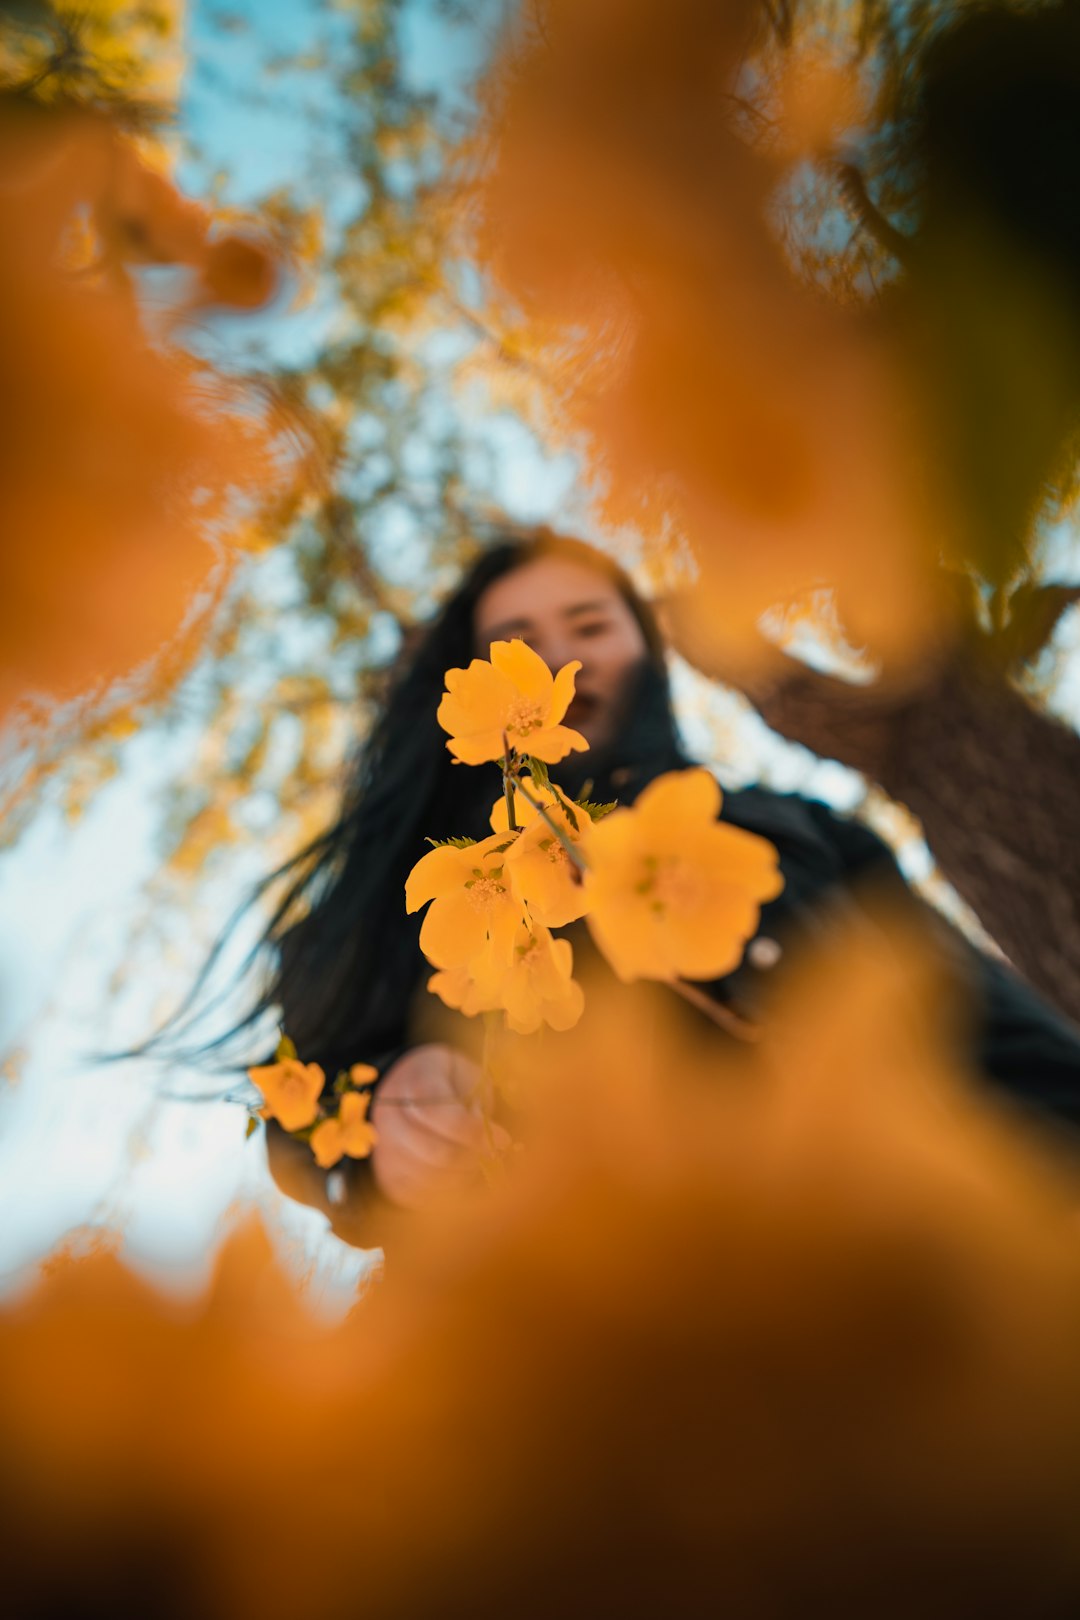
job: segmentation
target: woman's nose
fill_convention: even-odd
[[[534,649],[554,673],[576,657],[583,662],[580,649],[574,650],[568,638],[560,636],[550,636],[533,639]]]

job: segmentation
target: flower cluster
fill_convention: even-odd
[[[366,1158],[378,1137],[367,1118],[371,1087],[379,1072],[369,1065],[357,1063],[336,1077],[330,1100],[324,1099],[326,1076],[319,1064],[300,1062],[293,1042],[284,1035],[277,1046],[274,1064],[249,1068],[248,1075],[264,1100],[252,1116],[248,1131],[255,1129],[257,1118],[275,1119],[288,1133],[308,1142],[319,1166],[328,1170],[344,1157]]]
[[[455,760],[468,765],[502,764],[503,791],[490,812],[491,833],[479,840],[463,837],[437,844],[416,862],[405,883],[406,910],[427,909],[420,931],[420,947],[435,970],[427,988],[464,1016],[501,1013],[509,1030],[528,1036],[545,1025],[561,1032],[575,1026],[584,1011],[584,993],[574,977],[573,946],[552,932],[584,918],[597,946],[621,980],[712,980],[735,969],[757,924],[760,906],[782,888],[776,850],[766,840],[716,820],[722,799],[714,778],[703,768],[672,772],[655,779],[631,809],[568,798],[549,777],[548,766],[588,747],[585,737],[562,723],[574,696],[576,661],[553,674],[539,656],[521,641],[495,641],[489,658],[449,672],[438,716]],[[377,1138],[366,1116],[376,1070],[358,1063],[337,1078],[328,1104],[322,1067],[300,1061],[292,1043],[283,1037],[274,1064],[248,1071],[264,1102],[258,1112],[309,1144],[318,1164],[328,1169],[344,1156],[366,1157]]]
[[[449,1005],[468,1015],[502,1009],[510,1029],[530,1034],[543,1024],[563,1030],[578,1022],[583,1006],[583,993],[573,977],[573,953],[568,941],[555,939],[551,931],[581,917],[587,909],[581,875],[592,820],[587,807],[566,801],[548,781],[541,761],[532,758],[532,772],[508,773],[504,794],[491,810],[492,834],[479,842],[457,841],[435,847],[415,865],[406,883],[406,907],[411,913],[431,901],[421,929],[420,946],[437,971],[428,986]],[[548,737],[566,728],[550,727]]]
[[[720,790],[709,772],[699,769],[668,773],[650,784],[632,809],[569,800],[550,780],[546,766],[588,746],[584,737],[561,723],[574,696],[575,662],[553,674],[525,642],[496,642],[485,659],[448,672],[438,717],[455,760],[466,764],[502,763],[503,794],[491,813],[492,834],[478,841],[457,838],[433,848],[415,864],[405,886],[408,912],[429,905],[420,933],[421,949],[436,969],[428,988],[466,1016],[501,1010],[510,1029],[527,1035],[543,1025],[569,1029],[581,1016],[585,999],[573,975],[573,947],[550,932],[584,917],[598,947],[621,979],[710,980],[735,969],[757,924],[760,906],[782,887],[774,846],[752,834],[719,822]]]

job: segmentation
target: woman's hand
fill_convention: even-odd
[[[482,1158],[494,1147],[501,1149],[509,1145],[509,1135],[494,1123],[488,1137],[476,1098],[481,1074],[474,1063],[448,1046],[430,1044],[411,1049],[395,1062],[379,1084],[370,1115],[379,1138],[372,1152],[372,1169],[376,1185],[386,1198],[405,1209],[421,1210],[449,1190],[475,1180]]]

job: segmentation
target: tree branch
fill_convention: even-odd
[[[876,242],[904,266],[910,261],[911,241],[883,215],[870,198],[861,172],[853,163],[841,161],[834,167],[846,201],[861,225]]]

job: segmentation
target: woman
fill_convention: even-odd
[[[552,772],[566,791],[629,804],[653,776],[689,765],[676,733],[661,635],[651,610],[613,562],[583,543],[542,533],[497,544],[482,554],[406,663],[364,750],[339,822],[290,865],[299,872],[267,933],[279,956],[272,982],[248,1021],[275,1005],[303,1060],[322,1064],[329,1078],[355,1061],[374,1062],[381,1072],[370,1114],[380,1138],[369,1161],[345,1160],[329,1181],[306,1149],[270,1122],[268,1144],[272,1173],[287,1193],[323,1209],[340,1236],[367,1247],[380,1241],[395,1209],[421,1209],[450,1179],[473,1176],[485,1142],[482,1123],[471,1101],[476,1079],[467,1026],[446,1037],[447,1012],[424,988],[429,971],[418,947],[419,919],[405,914],[403,883],[429,838],[483,834],[498,785],[494,770],[455,767],[435,717],[446,670],[486,654],[492,640],[521,636],[554,668],[578,658],[577,694],[566,720],[589,740],[590,751]],[[762,913],[761,930],[739,971],[710,992],[751,1009],[778,958],[821,919],[822,906],[853,905],[865,879],[915,905],[886,846],[864,827],[808,800],[752,789],[725,796],[723,818],[766,836],[778,849],[786,887]],[[948,932],[979,1002],[978,1060],[988,1076],[1051,1115],[1080,1123],[1080,1038],[1014,976]],[[312,901],[306,917],[288,927],[282,923],[303,897]]]

